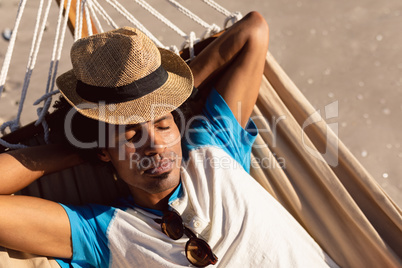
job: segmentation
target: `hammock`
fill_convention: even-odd
[[[252,116],[260,131],[252,152],[251,175],[291,213],[330,256],[342,267],[402,267],[402,224],[401,211],[383,191],[334,133],[277,63],[272,55],[268,53],[259,97]],[[125,187],[104,169],[95,169],[86,163],[68,170],[46,176],[24,189],[18,194],[37,196],[63,203],[79,204],[93,202],[105,204],[126,192]],[[68,10],[70,26],[76,37],[96,32],[96,28],[102,31],[97,13],[102,15],[114,28],[114,23],[97,2],[87,0],[85,5],[75,5],[75,1],[61,2],[61,6]],[[58,267],[57,263],[44,257],[35,256],[2,248],[0,252],[0,262],[8,267],[32,267],[33,263],[41,267]],[[44,143],[46,138],[40,134],[41,129],[32,124],[3,137],[6,142],[32,145]],[[171,28],[184,38],[187,48],[180,53],[184,59],[195,55],[215,37],[210,37],[198,43],[194,33],[186,34],[164,20]],[[207,29],[206,36],[219,30],[216,26],[207,24],[173,0],[167,0]],[[120,9],[136,27],[150,34],[131,14],[125,13],[124,8],[119,6],[116,1],[108,0]],[[212,1],[203,0],[231,19],[236,18],[235,14],[229,12]],[[161,20],[162,16],[143,1],[136,1]],[[326,111],[326,118],[330,117],[332,111],[330,105]],[[47,90],[44,100],[52,95],[52,90]],[[52,115],[46,117],[51,129],[52,123]],[[46,131],[49,127],[44,121],[40,121]],[[152,40],[162,46],[156,38],[151,35]],[[67,18],[60,26],[61,31],[63,25],[67,25]],[[13,146],[3,142],[4,148]]]

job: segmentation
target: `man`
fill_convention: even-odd
[[[89,205],[80,207],[63,205],[31,197],[7,196],[31,183],[42,175],[78,164],[83,160],[67,149],[61,152],[58,147],[48,147],[45,152],[38,153],[44,148],[33,148],[0,155],[0,215],[7,215],[0,218],[0,245],[18,250],[55,257],[62,266],[70,263],[74,266],[93,267],[136,267],[140,265],[150,267],[204,266],[215,264],[222,267],[323,267],[336,265],[293,218],[264,190],[248,174],[251,146],[256,134],[255,127],[249,118],[257,97],[268,45],[268,26],[258,13],[252,12],[210,45],[187,66],[177,55],[163,49],[157,49],[149,39],[136,29],[123,28],[79,40],[73,45],[71,54],[73,69],[59,77],[57,83],[65,99],[74,107],[73,114],[77,111],[86,118],[102,122],[107,126],[103,142],[98,141],[98,156],[101,161],[111,163],[118,177],[126,183],[131,194],[114,206]],[[208,96],[201,116],[193,118],[182,137],[172,113],[191,95],[193,88],[208,84],[212,81],[214,86]]]

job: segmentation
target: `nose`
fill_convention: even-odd
[[[152,156],[156,155],[161,154],[165,151],[167,146],[163,139],[162,135],[152,129],[146,132],[148,136],[146,144],[144,144],[144,154],[147,156]]]

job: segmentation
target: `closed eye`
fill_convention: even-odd
[[[166,130],[170,129],[170,126],[158,126],[158,129],[162,130]]]
[[[168,116],[164,116],[155,121],[154,124],[155,128],[159,130],[166,130],[170,129],[172,122],[173,119],[171,115],[166,115]]]

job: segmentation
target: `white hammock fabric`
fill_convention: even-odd
[[[331,256],[341,267],[402,267],[402,222],[401,211],[389,198],[332,131],[276,62],[272,55],[268,52],[261,91],[253,115],[260,132],[253,150],[251,175],[287,209]],[[32,185],[22,192],[26,194],[37,195],[63,202],[64,195],[56,192],[55,183],[61,183],[63,192],[68,192],[68,198],[75,198],[83,203],[93,201],[88,193],[93,194],[95,188],[100,188],[98,197],[103,198],[102,188],[112,188],[99,185],[99,171],[90,171],[91,176],[83,175],[86,179],[78,178],[70,179],[88,173],[89,165],[84,165],[49,176]],[[91,17],[98,30],[103,30],[101,18],[112,28],[118,27],[97,0],[87,0],[71,8],[78,15],[75,21],[75,39],[84,35],[84,29],[88,34],[92,33]],[[49,77],[45,95],[37,101],[45,101],[38,123],[43,123],[42,119],[50,104],[56,75],[61,45],[57,40],[63,40],[67,23],[67,16],[62,20],[60,8],[59,27],[53,53]],[[46,258],[4,249],[0,251],[0,262],[8,267],[33,267],[28,265],[37,264],[41,267],[58,267],[57,263]],[[187,34],[142,0],[134,0],[185,39],[184,44],[190,47],[190,55],[195,57],[193,45],[202,38],[196,38],[194,32]],[[159,46],[166,47],[154,36],[118,2],[114,0],[106,0],[106,4],[123,16],[136,27],[145,32]],[[219,30],[216,25],[207,23],[174,0],[168,0],[184,14],[205,28],[207,36]],[[210,0],[201,0],[227,17],[225,24],[240,18],[240,14],[232,13]],[[20,10],[18,14],[10,46],[17,33]],[[70,8],[71,0],[61,2],[60,7]],[[4,65],[0,77],[0,86],[4,85],[3,77],[6,73]],[[1,144],[11,148],[13,146],[0,140]],[[26,3],[22,0],[20,11]],[[98,177],[92,181],[90,177]],[[80,189],[78,194],[75,189]]]

